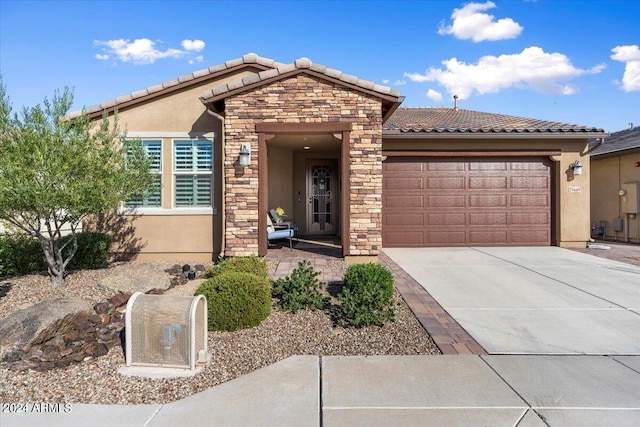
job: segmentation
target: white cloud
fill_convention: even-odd
[[[191,64],[199,63],[203,62],[204,58],[202,55],[200,55],[188,61],[190,65]]]
[[[122,39],[103,41],[96,40],[93,42],[94,46],[100,47],[104,53],[95,55],[96,58],[102,60],[113,58],[122,62],[130,62],[134,64],[151,64],[160,59],[171,58],[180,58],[185,56],[189,56],[191,51],[201,51],[204,47],[204,42],[197,40],[184,40],[182,44],[185,50],[170,48],[165,50],[161,50],[156,47],[156,42],[146,38],[141,38],[133,41]]]
[[[462,8],[454,10],[451,16],[452,21],[452,25],[441,24],[438,30],[438,34],[443,35],[451,34],[457,38],[466,40],[470,39],[474,42],[502,40],[515,38],[522,32],[523,27],[510,18],[503,18],[496,21],[495,16],[482,12],[497,7],[491,0],[485,3],[471,3],[465,4]]]
[[[390,80],[388,79],[383,79],[382,82],[384,84],[388,84]]]
[[[637,45],[628,45],[624,46],[617,46],[612,49],[613,54],[611,55],[611,59],[622,62],[625,62],[625,68],[622,80],[622,87],[627,92],[636,91],[640,91],[640,47]]]
[[[541,48],[533,46],[525,49],[520,53],[481,57],[476,64],[468,64],[453,58],[443,61],[444,68],[429,68],[425,74],[413,73],[405,73],[404,76],[415,82],[435,81],[445,87],[451,95],[457,94],[461,100],[469,97],[474,91],[480,94],[494,93],[511,87],[524,88],[544,93],[554,93],[568,95],[578,93],[578,87],[562,83],[584,74],[597,74],[605,68],[603,64],[584,70],[574,67],[566,55],[559,53],[546,53]]]
[[[430,88],[426,94],[426,96],[436,102],[440,102],[441,101],[443,97],[441,93],[436,91]]]
[[[401,79],[397,79],[393,84],[395,86],[399,86],[406,85],[406,80]]]
[[[201,40],[189,40],[187,39],[182,41],[182,46],[186,51],[190,51],[199,52],[203,50],[205,46],[205,42]]]

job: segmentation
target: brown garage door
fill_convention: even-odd
[[[551,235],[551,177],[549,160],[542,158],[507,158],[485,159],[465,158],[445,159],[388,157],[383,164],[383,246],[389,247],[450,246],[485,246],[550,245]]]

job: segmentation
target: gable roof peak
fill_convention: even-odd
[[[203,103],[211,102],[217,99],[226,97],[231,92],[241,91],[247,86],[268,80],[275,79],[288,74],[298,72],[301,70],[307,70],[344,83],[350,85],[388,97],[398,98],[401,103],[402,98],[399,91],[383,86],[371,81],[361,79],[353,75],[346,74],[339,70],[329,68],[324,65],[313,63],[309,58],[301,57],[291,63],[285,64],[274,62],[272,69],[261,71],[254,77],[235,80],[219,86],[214,87],[205,91],[202,95],[201,99]],[[251,57],[256,54],[248,54],[244,56]]]

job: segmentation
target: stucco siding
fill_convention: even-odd
[[[619,190],[623,189],[625,183],[640,182],[640,167],[635,166],[640,163],[640,153],[625,154],[627,155],[595,157],[591,158],[591,167],[592,171],[591,178],[592,197],[591,212],[591,221],[599,225],[601,221],[606,221],[608,225],[606,229],[606,239],[625,240],[625,231],[614,232],[614,219],[620,217],[624,219],[624,227],[628,227],[628,240],[634,242],[640,242],[640,231],[638,215],[628,216],[623,211],[624,196],[618,194]]]

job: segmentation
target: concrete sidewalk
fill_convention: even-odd
[[[342,357],[294,356],[270,366],[182,400],[163,405],[73,405],[69,413],[0,413],[1,427],[28,426],[216,426],[467,426],[471,425],[532,427],[557,426],[640,426],[640,356],[408,356]]]

